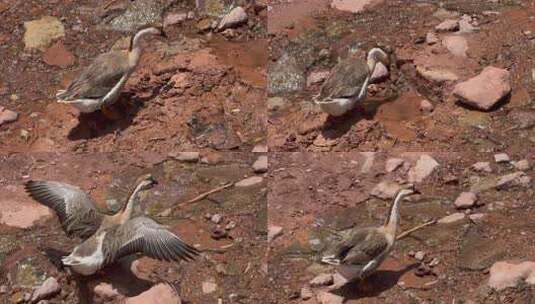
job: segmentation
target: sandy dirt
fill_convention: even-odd
[[[236,182],[247,176],[254,176],[251,166],[257,154],[245,154],[235,153],[226,155],[210,154],[210,164],[180,162],[176,160],[157,157],[153,154],[140,154],[134,157],[127,154],[111,153],[100,153],[90,155],[40,153],[30,155],[2,155],[0,163],[1,172],[11,172],[3,176],[0,189],[25,207],[11,205],[4,195],[0,201],[2,208],[24,208],[24,213],[31,218],[30,223],[22,228],[16,223],[0,224],[2,278],[0,282],[9,286],[9,292],[0,296],[6,303],[14,303],[46,277],[53,276],[60,282],[63,291],[48,303],[109,303],[97,297],[93,292],[94,286],[102,282],[110,284],[126,297],[136,296],[158,283],[167,282],[177,290],[184,303],[216,303],[219,298],[228,301],[230,295],[244,303],[258,303],[268,292],[266,281],[266,183],[262,182],[250,187],[232,188],[210,195],[204,200],[181,207],[176,207],[181,202],[187,201],[202,193],[229,182]],[[45,254],[47,247],[68,253],[77,242],[66,237],[54,215],[36,213],[40,206],[24,193],[22,183],[29,179],[55,180],[73,184],[89,192],[92,198],[104,208],[111,199],[122,205],[136,178],[150,172],[160,184],[142,196],[139,212],[152,217],[165,225],[185,241],[203,250],[209,250],[192,262],[168,263],[146,258],[125,258],[119,263],[108,266],[101,273],[83,280],[78,280],[64,271],[58,270]],[[215,284],[216,289],[207,295],[200,287],[207,282]],[[220,214],[223,220],[217,225],[207,218],[207,214]],[[215,229],[226,231],[227,236],[219,239],[212,238]],[[162,217],[161,213],[174,205],[176,209]],[[232,221],[235,227],[228,230],[224,228]],[[120,298],[112,302],[120,303]]]
[[[336,291],[345,297],[348,303],[533,303],[535,290],[529,286],[497,292],[489,290],[486,285],[489,276],[488,269],[495,261],[507,259],[530,260],[534,258],[533,225],[531,219],[534,215],[533,192],[529,185],[499,190],[491,189],[482,190],[478,195],[481,205],[468,211],[458,211],[453,204],[459,194],[472,188],[483,189],[494,177],[517,171],[509,165],[494,163],[492,153],[429,153],[440,164],[433,173],[415,186],[421,193],[401,205],[401,232],[433,219],[440,219],[455,212],[466,212],[465,219],[449,224],[436,224],[422,229],[399,241],[391,254],[377,272],[364,283]],[[320,263],[318,259],[330,235],[324,227],[338,231],[354,227],[378,226],[382,224],[389,209],[390,199],[380,199],[369,194],[375,185],[383,181],[402,183],[407,181],[408,172],[423,153],[359,153],[355,152],[322,154],[300,153],[273,153],[270,158],[268,206],[268,227],[282,226],[282,234],[269,243],[269,279],[275,283],[279,303],[317,303],[314,298],[306,301],[300,299],[300,291],[319,273],[332,273],[333,269]],[[433,274],[416,276],[420,262],[408,253],[424,251],[426,263],[435,258],[440,262],[432,268]],[[385,172],[385,161],[391,158],[401,158],[405,162],[392,173]],[[475,172],[471,167],[477,161],[490,161],[491,173]],[[469,214],[484,214],[481,219],[469,220]],[[326,288],[311,288],[317,294]],[[534,175],[532,170],[526,173],[533,179]],[[512,159],[524,156],[511,155]]]

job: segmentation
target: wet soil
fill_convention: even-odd
[[[469,211],[464,219],[450,224],[436,224],[422,229],[397,242],[393,251],[376,273],[363,283],[351,285],[336,292],[346,298],[346,303],[468,303],[510,303],[532,303],[535,290],[529,287],[493,292],[485,286],[488,279],[488,269],[495,261],[505,259],[532,259],[535,246],[532,218],[535,214],[532,188],[528,187],[497,190],[489,189],[479,192],[480,206]],[[370,196],[371,189],[381,181],[407,182],[407,172],[422,153],[373,153],[363,152],[319,153],[297,152],[293,153],[273,153],[270,157],[270,172],[268,178],[268,226],[282,226],[282,234],[269,243],[269,276],[280,303],[317,303],[314,298],[306,302],[299,298],[301,288],[308,286],[308,282],[320,273],[331,273],[333,269],[320,263],[318,258],[332,235],[329,231],[339,231],[354,227],[378,226],[384,222],[391,200]],[[483,185],[493,178],[516,170],[508,165],[494,163],[492,153],[431,153],[432,157],[441,165],[417,187],[421,194],[404,201],[401,207],[401,232],[434,219],[458,212],[453,204],[460,192],[466,191],[475,185]],[[436,257],[440,262],[432,268],[434,274],[422,276],[415,275],[420,262],[408,254],[422,250],[426,253],[425,263]],[[404,159],[404,163],[392,173],[385,172],[385,161],[392,157]],[[491,162],[492,173],[477,172],[469,168],[477,161]],[[469,220],[468,214],[484,213],[483,219]],[[531,177],[535,177],[532,169],[526,173]],[[316,294],[322,288],[311,288]]]
[[[107,117],[100,111],[89,114],[81,114],[72,107],[54,102],[56,91],[64,88],[99,54],[108,50],[127,34],[102,27],[107,8],[111,13],[115,7],[129,1],[93,1],[82,3],[68,1],[32,2],[10,0],[2,2],[2,16],[4,21],[0,27],[2,65],[0,69],[0,105],[20,114],[18,120],[0,127],[0,146],[3,151],[62,151],[110,152],[121,151],[147,151],[165,153],[172,151],[201,150],[231,150],[250,151],[255,144],[265,142],[266,112],[257,110],[263,108],[265,92],[266,28],[266,5],[249,6],[247,10],[249,17],[248,23],[232,30],[231,34],[200,32],[198,22],[213,22],[218,19],[197,14],[195,18],[166,27],[167,40],[157,39],[148,41],[138,67],[127,83],[119,100]],[[45,50],[25,50],[23,40],[24,30],[23,23],[45,15],[59,17],[65,28],[65,37],[58,40],[74,58],[73,65],[60,67],[46,64]],[[166,1],[170,4],[162,15],[194,11],[195,2]],[[63,52],[55,56],[65,57]]]
[[[108,282],[123,295],[129,297],[135,296],[160,282],[167,282],[177,290],[184,303],[217,303],[219,298],[227,302],[230,296],[240,303],[259,303],[270,294],[266,283],[267,268],[266,251],[267,194],[265,181],[250,187],[234,187],[213,194],[202,200],[192,204],[180,205],[202,193],[229,182],[235,182],[254,174],[251,169],[256,153],[209,154],[210,164],[186,163],[148,153],[140,153],[136,156],[118,153],[96,153],[91,155],[36,153],[31,155],[19,154],[0,156],[0,171],[9,173],[2,176],[0,190],[25,206],[25,212],[32,213],[38,205],[25,195],[22,183],[29,179],[55,180],[73,184],[89,192],[92,198],[104,208],[108,208],[110,201],[121,207],[136,178],[142,174],[151,173],[159,183],[143,196],[137,212],[151,217],[166,225],[185,241],[205,251],[193,262],[169,263],[146,258],[128,257],[102,270],[99,274],[81,280],[56,267],[47,257],[46,252],[69,252],[77,242],[66,237],[54,215],[43,216],[26,228],[18,228],[0,224],[0,263],[2,271],[0,285],[7,285],[8,292],[0,295],[0,303],[10,303],[42,282],[45,277],[54,276],[62,286],[61,294],[53,298],[49,303],[110,303],[97,298],[92,289],[100,282]],[[224,230],[230,222],[234,222],[236,227],[226,230],[228,236],[218,239],[212,238],[214,229]],[[215,291],[205,294],[201,287],[206,282],[217,284]],[[218,225],[206,218],[208,214],[221,214],[222,220]],[[16,208],[2,198],[2,209]],[[174,212],[162,212],[174,206]]]
[[[367,99],[346,116],[333,119],[322,112],[313,102],[314,95],[318,94],[320,84],[302,85],[297,89],[282,91],[277,88],[268,88],[269,97],[283,98],[270,111],[268,121],[268,141],[271,148],[278,151],[346,151],[352,150],[369,151],[461,151],[467,148],[482,152],[504,149],[519,152],[533,146],[535,135],[532,123],[527,127],[517,119],[519,111],[533,117],[535,85],[532,77],[534,41],[529,34],[535,30],[535,5],[530,1],[441,1],[418,1],[385,1],[355,14],[340,11],[329,7],[327,1],[307,1],[307,10],[290,9],[298,4],[285,1],[274,3],[269,16],[270,42],[271,50],[268,70],[274,70],[278,60],[286,56],[297,59],[295,74],[306,77],[315,72],[329,71],[339,59],[347,56],[348,48],[357,46],[364,59],[365,51],[376,45],[386,45],[392,48],[397,59],[391,67],[391,74],[388,80],[372,86]],[[483,68],[490,65],[508,69],[511,73],[512,94],[497,107],[488,112],[482,112],[460,106],[451,96],[453,84],[434,83],[423,78],[416,72],[416,66],[435,65],[454,71],[461,81],[477,75]],[[468,42],[467,58],[452,56],[441,44],[427,45],[424,41],[427,33],[443,20],[449,18],[457,19],[464,14],[475,17],[480,29],[474,32],[461,34]],[[425,98],[434,105],[434,111],[428,114],[420,111],[420,103]],[[447,35],[439,33],[439,39]]]

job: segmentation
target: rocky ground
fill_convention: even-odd
[[[270,39],[270,59],[268,69],[268,129],[269,147],[279,151],[378,151],[459,151],[467,149],[483,152],[504,150],[521,152],[535,143],[535,113],[532,99],[535,91],[532,54],[535,50],[535,4],[531,1],[386,1],[374,0],[352,1],[338,0],[332,1],[309,0],[305,1],[277,1],[270,6],[268,28]],[[336,118],[328,117],[312,101],[329,71],[340,59],[347,57],[348,47],[357,47],[361,58],[365,59],[365,52],[376,45],[391,47],[395,56],[388,74],[385,70],[370,88],[368,98],[349,114]]]
[[[267,268],[266,254],[267,186],[262,173],[268,169],[265,157],[255,153],[209,154],[185,153],[164,159],[148,153],[135,156],[117,153],[100,153],[90,155],[40,153],[31,155],[17,154],[0,156],[0,171],[4,173],[1,180],[0,217],[0,303],[25,303],[41,291],[53,292],[44,303],[121,303],[152,303],[157,297],[164,303],[203,303],[230,303],[259,303],[269,292],[266,282]],[[44,253],[50,248],[65,252],[70,251],[77,242],[66,237],[52,212],[35,202],[25,194],[22,183],[29,179],[55,180],[74,184],[85,190],[104,208],[115,210],[122,205],[135,178],[151,172],[159,184],[142,197],[139,211],[154,218],[166,225],[184,240],[205,252],[193,262],[169,263],[146,258],[123,259],[120,263],[109,266],[97,275],[82,280],[56,268]],[[195,203],[180,205],[202,193],[230,182],[235,182],[235,186],[210,195]]]
[[[281,303],[354,303],[533,303],[535,296],[534,281],[533,254],[535,248],[532,218],[535,214],[532,184],[535,176],[532,166],[535,154],[445,153],[379,153],[357,152],[322,154],[299,152],[295,153],[275,153],[270,156],[268,207],[269,277]],[[349,228],[380,225],[384,220],[393,196],[400,185],[407,182],[414,183],[421,194],[410,198],[401,205],[401,232],[434,219],[438,222],[417,231],[397,243],[394,250],[377,272],[365,283],[337,289],[333,288],[339,278],[330,267],[319,263],[318,256],[329,242],[329,228],[338,231]]]
[[[82,3],[69,1],[49,1],[33,2],[9,0],[0,3],[0,13],[4,21],[0,26],[0,54],[2,61],[0,68],[0,145],[3,151],[74,151],[107,152],[140,150],[158,152],[202,150],[235,150],[250,151],[257,143],[265,143],[266,112],[257,110],[264,105],[266,48],[266,5],[259,1],[255,4],[244,1],[236,1],[238,13],[230,14],[231,4],[220,0],[206,1],[202,9],[196,10],[194,1],[157,0],[123,1],[91,1]],[[114,116],[108,119],[100,111],[89,115],[81,115],[73,107],[55,103],[56,91],[64,88],[98,55],[113,47],[121,49],[127,45],[129,33],[146,24],[164,24],[168,40],[156,39],[146,43],[146,48],[137,70],[128,81],[120,100],[113,108]]]

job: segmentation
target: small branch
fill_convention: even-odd
[[[398,235],[396,239],[399,240],[403,238],[416,231],[428,226],[436,223],[436,220],[432,220],[417,226],[406,231],[405,231]]]
[[[172,211],[173,210],[184,205],[188,205],[204,199],[209,195],[223,190],[233,186],[234,184],[235,183],[231,182],[224,185],[211,190],[201,194],[194,198],[185,202],[179,203],[172,207]]]

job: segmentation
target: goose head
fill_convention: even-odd
[[[158,183],[151,174],[146,174],[138,178],[137,183],[138,186],[136,187],[140,190],[147,190],[152,188],[156,185],[158,184]]]

